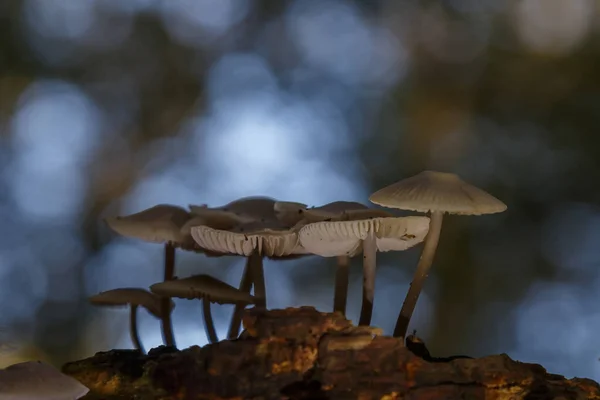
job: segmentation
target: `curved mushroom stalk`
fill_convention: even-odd
[[[210,301],[205,298],[201,299],[202,305],[204,325],[207,338],[208,338],[210,343],[217,343],[219,340],[216,331],[212,314]]]
[[[211,343],[215,343],[218,339],[214,325],[211,312],[210,303],[227,304],[234,304],[241,303],[246,305],[256,303],[255,297],[211,276],[207,275],[196,275],[187,278],[158,283],[151,286],[150,290],[159,295],[187,299],[198,299],[203,302],[202,309],[206,333],[208,338]]]
[[[246,258],[246,263],[241,281],[240,283],[239,290],[244,293],[250,293],[253,284],[252,273],[253,268],[252,263],[263,263],[263,258],[255,254],[254,254]],[[234,308],[227,337],[230,340],[238,338],[245,305],[242,303],[237,303]]]
[[[372,317],[376,272],[376,256],[377,250],[375,233],[373,227],[372,227],[366,235],[365,239],[363,241],[363,292],[361,312],[359,319],[359,326],[370,325]]]
[[[337,262],[335,278],[334,300],[334,304],[333,308],[335,312],[341,312],[344,316],[346,313],[347,296],[349,280],[349,267],[350,257],[346,255],[337,256]]]
[[[415,273],[396,323],[393,335],[395,337],[405,338],[408,327],[419,297],[431,267],[438,244],[443,220],[443,213],[438,211],[431,212],[430,228],[425,240],[423,250]]]
[[[130,327],[129,327],[131,339],[134,345],[134,348],[138,350],[143,354],[145,354],[145,351],[141,343],[140,339],[137,325],[138,305],[134,304],[130,304]]]
[[[171,297],[166,296],[161,299],[161,319],[163,342],[168,346],[175,346],[175,342],[172,324],[170,307],[171,303]],[[164,277],[164,281],[171,281],[174,277],[175,255],[175,248],[170,242],[165,244],[165,256]]]

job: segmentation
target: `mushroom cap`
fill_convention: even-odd
[[[431,171],[424,171],[416,175],[388,186],[372,194],[369,199],[373,203],[390,208],[394,208],[422,212],[438,211],[452,214],[473,215],[491,214],[505,211],[507,206],[501,201],[484,191],[463,181],[456,174]]]
[[[191,233],[193,238],[201,247],[215,252],[241,255],[248,256],[254,253],[255,251],[264,256],[273,257],[281,257],[293,254],[305,254],[306,252],[299,246],[298,233],[284,226],[281,222],[272,220],[263,222],[254,222],[237,226],[232,230],[220,230],[205,226],[196,226],[191,228]]]
[[[281,222],[290,227],[328,220],[340,220],[347,219],[347,214],[358,211],[369,210],[367,206],[357,202],[339,201],[326,204],[322,206],[309,208],[302,203],[280,201],[275,203],[274,207],[276,216]]]
[[[224,304],[251,304],[255,302],[255,297],[209,275],[197,275],[186,278],[167,281],[155,284],[150,287],[151,291],[159,295],[187,299],[205,299],[215,303]]]
[[[75,379],[62,373],[57,369],[50,365],[39,361],[30,361],[12,365],[4,369],[0,369],[0,398],[10,400],[44,399],[53,400],[78,399],[84,396],[89,392],[88,388]]]
[[[370,231],[375,233],[377,251],[381,252],[405,250],[423,241],[428,233],[430,221],[429,217],[411,216],[409,217],[381,218],[365,219],[349,221],[328,221],[309,224],[302,228],[299,233],[300,242],[307,251],[325,257],[331,257],[345,255],[354,256],[362,251],[362,242]]]
[[[147,290],[139,288],[119,288],[102,292],[90,297],[89,298],[90,303],[96,306],[123,306],[131,304],[144,307],[153,315],[158,318],[160,318],[161,312],[161,297]],[[171,310],[175,307],[175,303],[171,300]]]
[[[304,218],[304,211],[309,207],[305,204],[296,202],[281,201],[277,201],[274,205],[274,211],[277,219],[287,226],[294,226]]]
[[[276,217],[274,209],[275,199],[269,197],[259,196],[253,196],[249,197],[244,197],[220,207],[209,208],[204,205],[200,206],[189,205],[192,214],[197,216],[216,215],[220,215],[235,219],[240,223],[247,223],[255,221],[268,220],[275,220]]]
[[[344,219],[344,216],[349,212],[361,210],[368,210],[367,206],[357,202],[339,201],[329,203],[322,206],[311,208],[304,210],[304,218],[309,222],[318,222],[328,220],[335,220]]]
[[[186,237],[180,233],[182,227],[190,218],[190,214],[184,209],[177,206],[165,204],[161,204],[137,213],[126,216],[111,217],[104,219],[110,228],[121,235],[140,239],[148,242],[159,243],[171,242],[177,246],[185,242]]]

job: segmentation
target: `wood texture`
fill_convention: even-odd
[[[588,379],[570,379],[547,373],[541,365],[516,362],[504,354],[475,359],[461,358],[448,361],[429,362],[414,354],[397,338],[382,336],[379,328],[355,327],[339,313],[321,313],[309,307],[270,311],[254,309],[246,310],[243,321],[246,331],[241,339],[220,342],[200,348],[196,346],[180,351],[164,346],[151,350],[147,356],[133,350],[116,350],[100,353],[90,358],[65,365],[63,371],[89,387],[91,391],[85,399],[348,399],[400,399],[413,400],[446,399],[527,399],[600,399],[600,385]]]

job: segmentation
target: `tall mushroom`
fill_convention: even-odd
[[[424,171],[414,176],[403,180],[382,189],[372,194],[369,199],[373,203],[390,208],[416,211],[430,214],[431,222],[429,232],[425,240],[424,247],[416,271],[400,312],[394,332],[394,336],[404,338],[406,334],[410,320],[426,278],[429,272],[438,244],[444,213],[464,215],[477,215],[498,213],[506,210],[507,206],[501,201],[484,191],[463,181],[456,174],[431,171]]]
[[[246,269],[241,286],[250,282],[253,284],[257,307],[266,307],[266,295],[262,257],[264,256],[277,258],[306,253],[299,245],[297,232],[276,221],[267,221],[263,222],[255,222],[237,226],[231,230],[221,230],[212,228],[208,226],[196,226],[191,228],[192,237],[202,248],[224,254],[242,255],[248,258]],[[241,320],[241,307],[236,305],[228,337],[237,336]]]
[[[90,297],[89,300],[92,305],[99,306],[130,306],[130,335],[135,348],[143,353],[145,352],[138,334],[137,321],[137,313],[139,305],[146,308],[149,313],[160,319],[162,315],[161,307],[162,298],[146,290],[139,288],[119,288],[102,292]],[[170,305],[169,314],[175,306],[171,300]]]
[[[38,361],[29,361],[12,365],[0,370],[0,399],[11,400],[16,400],[20,399],[25,400],[29,399],[60,400],[71,399],[75,400],[83,397],[89,392],[88,388],[75,379],[69,376],[64,374],[54,367],[48,364]]]
[[[325,221],[340,221],[348,218],[348,213],[369,210],[367,206],[356,202],[338,201],[326,204],[322,206],[309,208],[305,205],[301,203],[280,201],[275,203],[275,212],[278,218],[286,224],[295,225],[304,225],[310,223]],[[334,293],[334,299],[333,310],[346,314],[347,293],[349,280],[349,273],[350,255],[344,253],[337,256]],[[394,216],[388,213],[384,216]]]
[[[429,229],[429,217],[368,217],[372,213],[376,215],[382,213],[378,210],[362,210],[355,213],[350,212],[345,221],[327,221],[308,224],[301,229],[299,233],[300,242],[307,251],[326,257],[345,255],[351,256],[360,253],[361,249],[363,254],[363,300],[359,322],[359,325],[370,325],[372,315],[376,269],[376,252],[380,251],[405,250],[423,241]]]
[[[218,339],[212,316],[210,303],[227,304],[240,304],[244,306],[255,302],[254,296],[244,292],[226,283],[208,275],[197,275],[186,278],[167,281],[155,284],[149,288],[154,293],[165,296],[187,299],[198,299],[202,301],[203,318],[207,337],[211,343],[216,343]]]
[[[193,243],[190,237],[181,233],[182,226],[190,219],[190,215],[185,209],[173,205],[161,204],[140,212],[126,216],[121,217],[105,218],[106,223],[115,231],[123,236],[135,238],[154,243],[164,243],[165,256],[164,261],[164,281],[174,279],[175,247],[190,247]],[[169,308],[170,304],[170,298],[162,298],[162,313],[161,318],[164,343],[169,346],[175,346],[175,344]]]

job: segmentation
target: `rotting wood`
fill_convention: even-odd
[[[397,338],[381,336],[381,329],[366,327],[355,327],[339,313],[321,313],[310,307],[269,310],[247,309],[244,316],[245,339],[225,341],[201,347],[194,346],[181,351],[163,346],[152,350],[145,356],[133,350],[116,350],[100,353],[90,358],[65,365],[63,371],[89,387],[91,391],[85,399],[265,399],[399,399],[414,400],[437,399],[527,399],[600,399],[600,385],[589,379],[569,379],[549,373],[540,365],[516,362],[504,354],[474,359],[462,358],[444,362],[429,362],[414,354]]]

